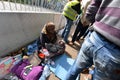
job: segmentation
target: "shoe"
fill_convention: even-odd
[[[77,39],[76,42],[80,43],[79,39],[78,41]]]
[[[69,44],[70,45],[74,45],[74,42],[70,41]]]

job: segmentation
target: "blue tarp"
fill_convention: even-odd
[[[56,56],[54,60],[53,60],[55,63],[55,65],[51,65],[50,68],[50,69],[59,79],[64,80],[66,79],[64,79],[67,73],[67,72],[73,63],[74,61],[75,60],[71,58],[66,54],[62,54],[64,55],[61,55],[57,57]],[[77,78],[76,80],[78,80]]]

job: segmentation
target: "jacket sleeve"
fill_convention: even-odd
[[[98,10],[102,1],[103,0],[92,0],[90,4],[87,9],[85,17],[86,17],[86,19],[92,23],[96,22],[95,21],[95,17]]]
[[[42,47],[45,47],[46,39],[47,39],[45,34],[41,33],[40,36],[40,40]]]

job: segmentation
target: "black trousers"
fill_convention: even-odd
[[[84,35],[84,34],[88,28],[88,26],[83,26],[83,24],[81,22],[80,20],[76,28],[72,38],[72,42],[76,42],[75,41],[80,39],[80,37]]]

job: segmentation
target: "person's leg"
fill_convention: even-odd
[[[62,38],[64,38],[65,30],[66,30],[66,26],[65,26],[62,33]],[[66,25],[67,25],[67,24],[66,23]]]
[[[77,36],[80,31],[81,27],[83,26],[81,22],[80,20],[74,32],[74,34],[72,38],[72,40],[73,44],[75,40],[76,40]]]
[[[78,35],[76,40],[78,41],[85,33],[88,28],[88,26],[82,26],[81,31],[80,29],[80,34]]]
[[[63,38],[65,42],[66,43],[70,42],[68,40],[68,38],[71,27],[73,23],[73,21],[69,19],[67,19],[67,23],[65,27],[65,31],[64,29],[65,32],[63,33],[64,37]]]
[[[66,26],[68,26],[68,21],[66,17],[65,16],[66,20],[65,26],[62,33],[62,38],[64,38],[64,35],[66,30]]]
[[[88,28],[83,35],[83,37],[79,39],[84,39],[86,37],[89,32]]]
[[[81,73],[79,72],[83,72],[81,71],[89,66],[92,66],[93,62],[92,63],[92,58],[87,57],[91,55],[91,50],[92,50],[96,49],[94,47],[90,47],[94,45],[91,43],[90,43],[89,37],[87,38],[86,39],[83,44],[77,57],[74,63],[68,71],[67,76],[66,74],[65,80],[76,80],[77,76]],[[89,54],[89,55],[86,54],[90,53]],[[91,48],[93,49],[88,49]]]

